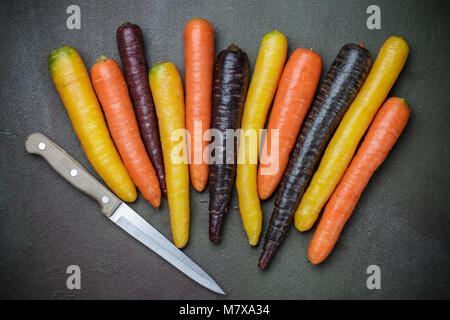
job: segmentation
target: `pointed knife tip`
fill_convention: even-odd
[[[218,292],[217,290],[217,293],[222,295],[225,296],[226,296],[226,294],[220,287]]]
[[[216,284],[214,289],[212,290],[215,292],[221,295],[227,296],[226,295],[226,294],[220,286]]]

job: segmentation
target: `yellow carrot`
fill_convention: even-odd
[[[168,62],[155,64],[149,71],[149,81],[156,109],[159,127],[164,160],[169,208],[172,233],[173,240],[176,247],[181,248],[185,246],[189,237],[189,178],[186,149],[185,124],[185,108],[182,82],[179,73],[174,64]]]
[[[236,181],[239,201],[239,205],[242,221],[249,240],[249,244],[253,246],[258,243],[262,225],[262,213],[257,188],[257,163],[260,141],[259,130],[264,128],[267,113],[272,101],[282,72],[286,57],[288,44],[285,36],[281,33],[277,31],[267,33],[264,37],[263,36],[254,71],[245,102],[241,128],[242,128],[238,156],[237,174]]]
[[[73,47],[65,46],[51,52],[48,58],[48,67],[52,78],[58,92],[65,106],[73,127],[80,141],[86,155],[91,164],[99,175],[118,197],[125,201],[130,202],[134,201],[137,196],[136,189],[119,155],[109,134],[101,109],[94,91],[87,71],[83,61],[79,54]]]
[[[377,111],[387,96],[403,67],[408,56],[409,48],[405,40],[399,37],[390,37],[383,45],[373,66],[363,86],[352,104],[348,110],[330,142],[325,152],[318,169],[314,175],[308,188],[303,197],[295,214],[295,226],[300,231],[310,230],[316,220],[322,208],[329,198],[345,171],[354,154],[357,147]]]

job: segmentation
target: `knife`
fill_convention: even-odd
[[[27,138],[25,143],[26,149],[29,153],[40,155],[65,179],[76,188],[95,199],[100,205],[102,213],[108,218],[136,239],[155,252],[171,264],[189,277],[203,286],[214,292],[224,295],[226,294],[215,281],[203,270],[187,256],[177,248],[167,239],[138,214],[123,202],[85,170],[80,164],[61,148],[41,133],[32,133]]]

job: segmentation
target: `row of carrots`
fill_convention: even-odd
[[[315,51],[302,48],[295,49],[286,63],[288,44],[286,37],[278,31],[269,32],[263,37],[251,81],[249,73],[249,61],[246,53],[234,44],[219,53],[215,60],[213,27],[207,20],[197,18],[188,22],[184,31],[186,96],[184,96],[182,80],[175,65],[169,62],[158,63],[148,70],[141,30],[136,24],[125,23],[117,29],[117,43],[123,71],[114,60],[101,56],[91,70],[91,79],[79,54],[74,48],[65,46],[52,52],[48,59],[50,73],[89,161],[108,186],[124,201],[131,202],[137,198],[136,187],[154,207],[160,206],[161,194],[168,197],[173,242],[179,248],[185,247],[189,237],[189,177],[196,191],[204,191],[209,180],[210,204],[210,240],[218,243],[229,206],[235,175],[241,218],[251,246],[258,244],[262,227],[262,214],[260,201],[269,198],[278,187],[274,208],[258,266],[264,269],[280,245],[293,222],[299,231],[310,230],[325,205],[325,210],[309,247],[308,256],[313,265],[322,262],[332,250],[345,224],[373,173],[384,160],[405,126],[411,111],[404,99],[393,97],[385,100],[406,61],[409,49],[404,39],[391,36],[382,47],[373,65],[371,55],[364,45],[348,44],[341,49],[318,89],[322,68],[322,58]],[[205,136],[211,127],[224,134],[214,138],[217,145],[226,146],[227,131],[241,129],[239,145],[234,144],[234,161],[217,161],[209,165],[204,156],[210,142]],[[259,136],[273,101],[266,137]],[[225,159],[228,154],[225,148],[215,148],[215,159]],[[189,136],[181,134],[174,140],[173,133],[186,128]],[[179,154],[185,161],[174,161],[173,154]],[[179,149],[180,144],[187,146],[187,153]],[[255,132],[259,135],[252,139],[248,132]]]

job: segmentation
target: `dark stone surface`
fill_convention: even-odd
[[[407,98],[413,111],[410,122],[386,161],[376,173],[365,191],[334,252],[323,265],[313,266],[308,262],[306,253],[312,232],[302,234],[292,229],[269,269],[263,272],[256,267],[261,247],[249,248],[237,207],[237,195],[234,191],[232,206],[224,228],[223,241],[217,246],[208,241],[208,192],[191,194],[191,240],[184,251],[217,280],[232,299],[377,298],[450,298],[450,254],[449,97],[449,7],[447,1],[376,1],[381,8],[382,29],[370,31],[366,27],[368,1],[310,1],[2,1],[0,7],[1,79],[0,146],[0,298],[40,298],[211,299],[221,298],[196,284],[106,220],[100,213],[95,202],[79,192],[57,175],[42,158],[27,154],[24,147],[25,136],[39,130],[60,145],[92,173],[93,169],[87,161],[48,73],[46,58],[50,51],[62,45],[71,45],[78,49],[89,69],[100,54],[118,59],[115,37],[116,28],[124,21],[136,22],[143,29],[149,64],[169,59],[184,73],[182,32],[185,24],[192,17],[204,17],[213,23],[216,34],[216,53],[234,42],[247,52],[253,69],[261,37],[267,32],[277,28],[288,37],[290,54],[296,47],[312,48],[323,56],[325,72],[341,47],[348,42],[364,43],[374,56],[390,34],[404,36],[410,45],[411,52],[408,61],[390,95]],[[166,199],[159,210],[153,209],[141,196],[131,206],[170,239],[169,217]],[[66,289],[66,267],[79,264],[82,274],[81,291]],[[66,9],[72,3],[81,7],[81,30],[68,30],[66,26]],[[373,263],[381,267],[381,290],[368,290],[366,268]],[[263,202],[264,230],[271,215],[274,197]]]

